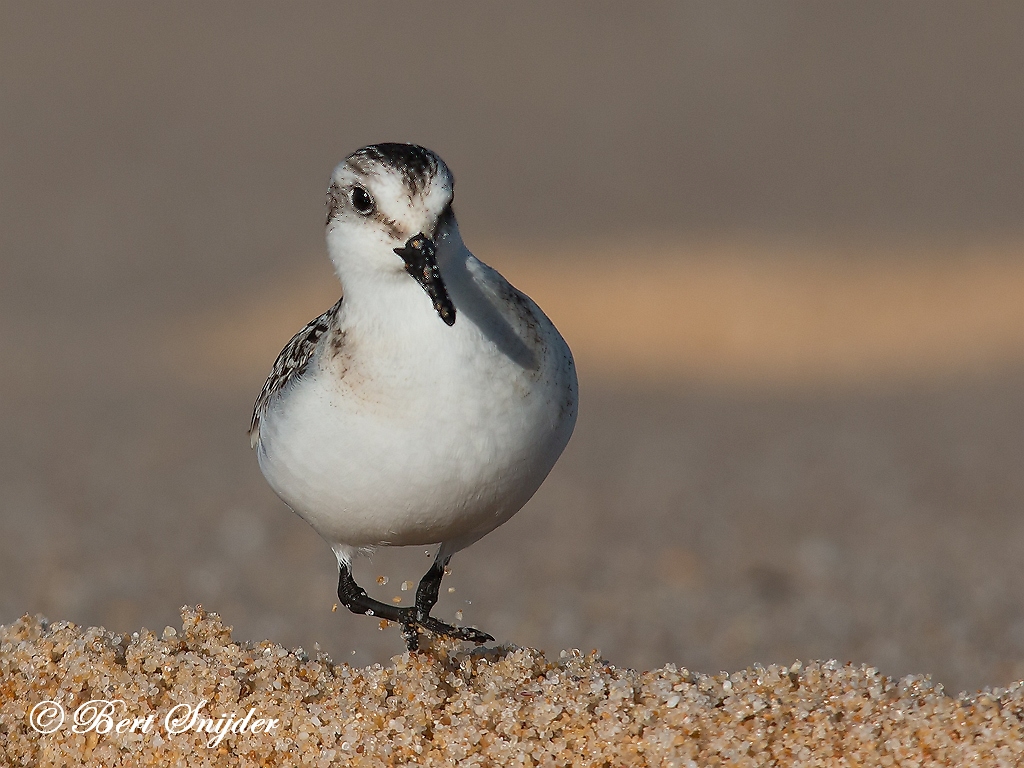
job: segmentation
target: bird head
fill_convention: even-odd
[[[437,250],[458,231],[452,210],[454,178],[441,158],[429,150],[412,144],[385,143],[367,146],[349,155],[333,172],[327,196],[327,242],[332,261],[343,284],[349,279],[413,279],[423,289],[441,320],[450,326],[454,324],[456,312],[438,267]]]

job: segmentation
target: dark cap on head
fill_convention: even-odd
[[[401,173],[404,180],[410,188],[417,190],[423,189],[432,177],[436,176],[440,168],[444,168],[450,178],[450,173],[440,157],[430,150],[418,145],[402,143],[381,143],[367,146],[352,153],[348,159],[358,164],[360,160],[374,161]]]

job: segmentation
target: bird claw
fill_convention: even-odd
[[[472,642],[476,644],[482,644],[488,642],[493,642],[495,638],[487,633],[471,627],[466,627],[459,630],[461,634],[461,639]]]
[[[437,636],[449,637],[459,640],[481,644],[495,640],[491,635],[471,627],[455,627],[427,615],[426,617],[414,619],[402,624],[402,633],[409,651],[416,651],[419,647],[419,635],[421,629]]]

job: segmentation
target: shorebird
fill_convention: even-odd
[[[533,496],[566,446],[576,422],[578,385],[570,347],[537,305],[464,246],[452,207],[454,179],[445,163],[432,151],[412,144],[382,143],[358,149],[334,169],[327,195],[326,239],[329,255],[341,284],[343,298],[297,333],[281,351],[255,404],[250,433],[262,473],[278,496],[331,544],[339,566],[338,598],[350,611],[398,623],[409,650],[417,650],[423,631],[482,644],[494,638],[476,628],[452,626],[431,616],[450,557],[507,521]],[[433,564],[418,584],[414,608],[389,605],[370,598],[352,577],[352,557],[378,546],[439,545]]]

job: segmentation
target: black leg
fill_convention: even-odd
[[[401,624],[405,624],[415,617],[411,608],[401,608],[383,603],[372,598],[354,581],[350,567],[344,565],[339,568],[339,575],[338,596],[342,603],[353,613],[374,616]]]
[[[456,628],[438,621],[429,615],[431,610],[437,603],[440,587],[450,555],[441,558],[441,551],[439,555],[418,585],[415,602],[417,623],[435,633],[478,643],[482,643],[495,640],[491,635],[470,627]]]
[[[429,611],[436,603],[445,565],[436,562],[421,582],[417,592],[415,608],[403,608],[383,603],[372,598],[354,581],[350,567],[346,564],[340,565],[338,593],[340,601],[353,613],[375,616],[400,624],[408,650],[413,651],[419,648],[419,630],[423,629],[435,634],[478,643],[492,641],[494,637],[473,628],[457,628],[429,616]],[[421,610],[421,593],[423,594],[422,603],[425,609]]]
[[[439,591],[445,568],[450,560],[450,556],[442,559],[436,559],[431,567],[421,580],[417,588],[415,604],[418,618],[426,618],[438,601]]]

